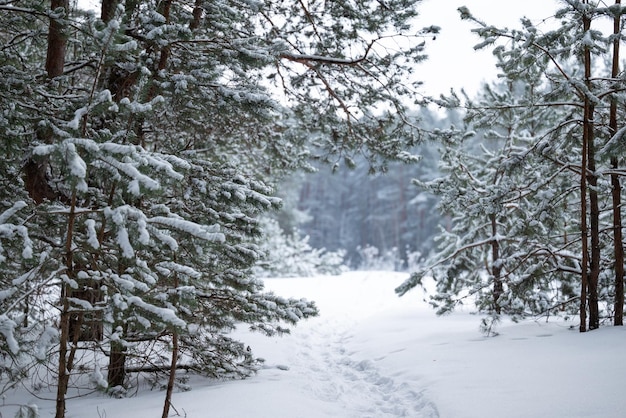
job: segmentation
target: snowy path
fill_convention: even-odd
[[[290,335],[272,339],[240,329],[235,336],[250,345],[257,356],[265,358],[265,367],[250,379],[234,381],[214,381],[193,377],[189,383],[191,391],[174,393],[171,417],[206,418],[487,418],[495,417],[518,418],[539,417],[562,418],[623,418],[626,405],[622,384],[626,371],[626,362],[614,360],[623,357],[626,327],[604,327],[592,333],[581,334],[571,329],[572,321],[528,320],[515,324],[508,321],[500,325],[498,338],[485,338],[478,331],[478,317],[461,312],[442,318],[436,317],[419,292],[412,292],[399,300],[392,291],[407,275],[386,272],[350,272],[341,276],[267,280],[267,288],[285,297],[306,297],[318,303],[322,315],[298,325]],[[136,397],[114,399],[99,393],[69,400],[67,418],[153,418],[161,415],[164,393],[141,384]],[[0,416],[13,417],[16,411],[9,404],[37,403],[42,418],[54,417],[54,393],[48,394],[49,402],[23,391],[7,396],[0,404]]]
[[[387,298],[396,298],[390,282],[380,282],[380,301],[361,295],[360,281],[370,281],[372,273],[361,272],[350,280],[340,280],[330,277],[325,279],[334,283],[330,286],[319,286],[319,282],[310,281],[312,287],[307,287],[305,282],[274,280],[268,285],[282,295],[295,296],[304,294],[318,303],[321,312],[320,317],[304,322],[294,329],[292,335],[285,338],[281,343],[288,351],[284,360],[294,382],[303,382],[304,397],[312,397],[334,407],[325,412],[311,413],[307,417],[380,418],[405,417],[424,418],[438,418],[439,414],[435,405],[423,394],[424,382],[408,379],[398,373],[392,374],[377,364],[388,356],[385,352],[374,357],[358,351],[364,345],[353,342],[368,337],[367,331],[362,332],[363,326],[383,308],[387,305]],[[328,287],[333,289],[332,294],[327,291]],[[275,349],[271,354],[276,355]]]
[[[303,375],[307,383],[305,387],[316,398],[323,401],[337,404],[343,412],[344,418],[368,418],[415,417],[434,418],[439,416],[435,407],[415,388],[405,382],[397,381],[391,376],[387,375],[377,367],[373,359],[363,359],[355,352],[350,350],[349,343],[354,337],[350,332],[351,324],[343,323],[339,321],[320,318],[309,323],[306,329],[295,333],[297,351],[289,358],[294,371]]]

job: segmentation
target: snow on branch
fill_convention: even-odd
[[[7,222],[9,218],[16,214],[20,210],[28,205],[23,201],[16,201],[12,207],[4,211],[0,216],[0,238],[11,238],[17,236],[21,238],[23,242],[22,257],[29,260],[32,256],[33,250],[32,248],[33,244],[29,236],[27,227],[20,225],[15,225]],[[0,262],[4,262],[6,258],[0,253]],[[0,251],[3,249],[2,245],[0,242]]]
[[[0,334],[2,334],[8,346],[9,351],[15,355],[19,350],[19,345],[14,335],[14,331],[17,326],[16,322],[11,319],[6,315],[0,315]]]
[[[157,224],[169,227],[207,241],[216,242],[225,242],[225,235],[219,231],[219,225],[211,225],[213,226],[202,225],[189,221],[183,219],[171,217],[155,216],[157,217],[148,218],[147,222],[151,224]]]
[[[156,264],[155,268],[165,275],[169,275],[173,273],[181,274],[187,276],[198,279],[203,275],[195,269],[189,266],[184,265],[171,261],[164,261]]]
[[[295,62],[308,64],[313,63],[318,63],[328,65],[355,66],[362,63],[367,60],[374,45],[384,38],[380,37],[370,41],[367,45],[361,57],[353,59],[348,59],[325,56],[317,55],[298,54],[288,53],[280,53],[279,58]]]
[[[182,328],[186,327],[186,322],[176,316],[175,312],[171,309],[158,307],[154,305],[147,303],[139,297],[135,296],[128,297],[128,305],[134,305],[143,310],[151,313],[159,317],[163,322],[168,323],[174,326]]]
[[[332,65],[342,65],[353,66],[357,65],[361,63],[367,59],[367,54],[372,45],[369,45],[367,50],[365,54],[361,57],[356,59],[347,59],[316,55],[295,54],[287,53],[280,54],[280,58],[295,62],[302,63],[308,63],[315,62],[323,64]]]
[[[618,147],[623,146],[624,139],[626,136],[626,126],[624,126],[615,133],[601,150],[600,153],[603,154],[615,153],[618,149]]]
[[[25,202],[20,200],[15,202],[12,207],[6,210],[1,214],[0,215],[0,225],[6,223],[8,219],[18,212],[20,210],[27,206]]]
[[[144,185],[147,189],[152,190],[158,190],[160,186],[159,182],[146,175],[142,173],[131,163],[121,162],[111,157],[103,156],[102,160],[110,165],[119,171],[135,181]]]
[[[154,171],[162,173],[171,179],[181,181],[185,176],[176,170],[175,165],[185,170],[189,168],[189,164],[183,160],[174,156],[162,155],[158,153],[151,153],[138,146],[109,143],[100,144],[92,140],[81,138],[68,138],[57,144],[51,145],[40,145],[33,148],[33,155],[40,156],[55,155],[60,158],[68,169],[70,175],[77,180],[77,189],[83,191],[87,190],[86,180],[89,166],[97,166],[93,160],[98,160],[110,166],[112,173],[122,175],[130,179],[128,190],[135,195],[140,195],[140,185],[151,191],[159,190],[161,186],[158,180],[141,172],[140,167],[150,167]],[[78,147],[90,154],[92,159],[89,163],[80,155]]]

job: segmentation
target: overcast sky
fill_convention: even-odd
[[[548,19],[545,24],[541,22],[553,15],[558,6],[558,0],[423,0],[418,7],[420,15],[419,26],[437,25],[441,27],[442,31],[435,41],[428,41],[427,52],[429,59],[418,67],[418,79],[424,82],[423,91],[427,94],[436,95],[449,92],[451,86],[457,90],[464,86],[469,94],[476,92],[482,81],[494,79],[496,75],[495,62],[489,49],[478,52],[473,51],[473,46],[479,42],[479,38],[469,31],[476,26],[466,21],[461,21],[457,8],[461,6],[467,6],[473,15],[487,23],[499,26],[520,27],[519,19],[525,15],[538,25],[548,25],[554,20]]]

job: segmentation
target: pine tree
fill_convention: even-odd
[[[622,191],[620,178],[618,173],[611,173],[613,225],[614,232],[613,234],[615,277],[614,281],[615,291],[614,316],[614,325],[623,325],[624,299],[624,263],[623,226],[621,210],[621,204],[622,200],[621,195]],[[621,15],[618,9],[621,5],[621,0],[615,0],[613,16],[613,31],[612,48],[613,52],[611,66],[611,78],[616,80],[619,76],[620,68],[620,49]],[[618,125],[618,102],[617,98],[613,97],[610,102],[609,129],[608,134],[612,137],[616,136]],[[619,169],[620,165],[620,160],[618,156],[614,154],[610,158],[611,168],[615,170]]]
[[[437,283],[437,292],[432,301],[439,313],[446,313],[468,300],[475,303],[479,311],[490,314],[485,323],[487,330],[503,313],[517,318],[539,313],[560,302],[571,293],[567,291],[567,277],[559,270],[570,263],[563,238],[569,232],[560,214],[564,203],[570,200],[571,191],[562,186],[564,174],[556,167],[547,168],[543,155],[532,152],[538,134],[554,117],[544,110],[535,108],[534,114],[518,115],[514,110],[524,103],[533,101],[537,86],[526,79],[524,83],[511,81],[505,85],[485,86],[478,100],[469,102],[465,125],[460,128],[441,130],[438,134],[442,143],[440,170],[446,175],[429,182],[421,181],[420,186],[440,197],[439,209],[450,221],[451,226],[443,229],[437,238],[439,250],[425,262],[425,268],[415,273],[398,291],[403,293],[421,281],[425,275],[432,275]]]
[[[503,78],[509,82],[521,81],[533,90],[532,94],[525,93],[520,99],[493,97],[480,106],[493,121],[504,120],[511,114],[515,135],[527,131],[525,143],[501,153],[504,158],[499,161],[483,161],[490,171],[505,173],[516,165],[523,168],[515,174],[517,180],[508,183],[498,198],[500,187],[490,190],[476,186],[485,184],[484,178],[472,175],[474,195],[466,203],[477,206],[483,197],[475,192],[484,190],[490,200],[497,197],[502,209],[515,208],[506,215],[506,239],[516,243],[519,263],[513,264],[518,272],[510,271],[505,261],[497,264],[496,259],[502,259],[500,238],[498,252],[492,251],[491,257],[474,253],[467,256],[467,250],[491,243],[494,250],[495,233],[485,242],[475,240],[454,242],[454,234],[449,248],[435,258],[433,266],[449,265],[448,279],[457,284],[468,275],[475,277],[457,287],[443,289],[436,298],[446,301],[455,301],[459,294],[469,289],[471,294],[482,276],[471,271],[485,258],[501,276],[505,267],[506,286],[512,289],[524,283],[529,284],[529,295],[520,294],[521,305],[527,305],[534,294],[549,295],[541,310],[531,309],[528,314],[539,314],[562,308],[573,301],[572,286],[576,283],[580,288],[580,330],[595,329],[600,325],[601,303],[608,309],[615,304],[607,298],[619,288],[620,279],[608,284],[605,276],[616,261],[607,251],[612,246],[603,231],[605,227],[614,230],[619,227],[602,225],[601,211],[610,206],[607,200],[611,188],[601,166],[606,159],[607,150],[603,146],[619,129],[615,126],[617,103],[621,103],[620,78],[595,74],[606,70],[599,63],[618,34],[605,35],[593,28],[593,21],[608,17],[620,21],[624,12],[619,4],[609,8],[596,6],[584,1],[567,1],[565,6],[554,15],[563,23],[557,30],[541,32],[528,20],[522,19],[523,28],[518,30],[499,29],[475,19],[465,7],[460,9],[463,18],[474,20],[479,27],[474,31],[484,39],[480,47],[496,44],[494,52],[498,58]],[[427,271],[420,271],[397,290],[402,294],[418,283]],[[500,300],[500,284],[492,266],[490,279],[486,285],[497,291]],[[473,221],[480,223],[480,219],[473,216],[471,220],[458,220],[457,228]],[[518,274],[528,264],[536,271],[531,274]],[[618,201],[619,187],[613,186],[613,202]],[[515,229],[528,218],[530,229]],[[536,276],[545,282],[544,286],[528,279]],[[463,132],[446,134],[452,138],[462,136]],[[572,233],[573,226],[580,231],[577,239]],[[470,116],[478,111],[470,104]],[[501,40],[508,42],[508,46],[498,45]],[[458,169],[458,165],[450,165],[449,170]],[[444,185],[442,193],[451,193]],[[461,166],[466,156],[456,163]],[[496,225],[503,223],[496,218]]]

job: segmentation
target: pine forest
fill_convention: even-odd
[[[620,1],[558,0],[541,23],[518,15],[514,29],[472,14],[471,2],[457,9],[457,21],[469,24],[476,49],[493,53],[497,77],[485,81],[475,94],[460,90],[437,96],[424,93],[421,67],[444,27],[418,23],[422,0],[102,0],[96,4],[63,0],[0,0],[0,393],[7,399],[16,387],[54,387],[55,418],[80,416],[66,402],[78,393],[99,392],[113,398],[133,397],[140,376],[162,390],[162,417],[182,416],[171,402],[189,375],[217,381],[248,378],[267,366],[236,330],[243,327],[266,336],[288,335],[297,323],[321,314],[312,295],[284,296],[265,287],[265,278],[337,276],[354,269],[407,272],[402,282],[389,288],[398,301],[434,283],[426,301],[441,316],[469,306],[486,336],[496,336],[501,321],[551,316],[567,320],[581,333],[624,323],[624,245],[622,211],[626,148],[625,6]],[[16,417],[40,417],[35,405],[21,405]],[[471,72],[470,63],[458,63],[455,72]],[[392,412],[364,416],[413,416]]]

